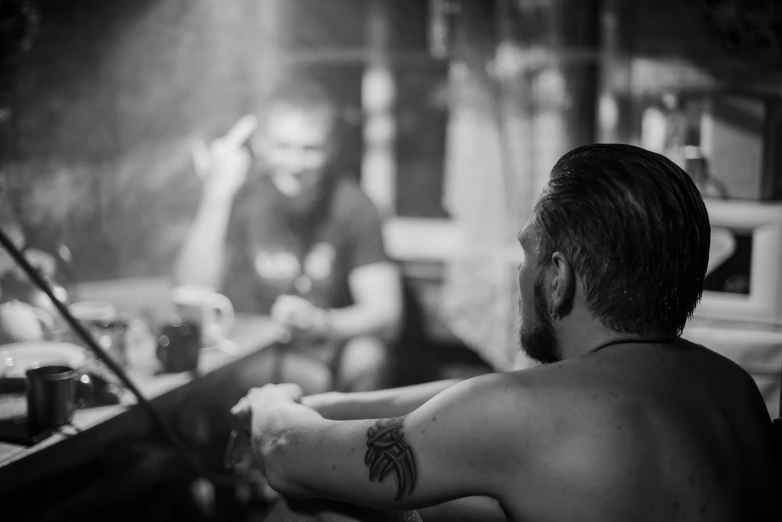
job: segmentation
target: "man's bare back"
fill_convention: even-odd
[[[745,371],[720,355],[684,340],[672,344],[624,343],[560,362],[522,371],[482,377],[453,387],[432,383],[422,396],[430,396],[439,385],[443,388],[423,411],[451,393],[454,406],[439,406],[437,423],[449,423],[447,416],[454,415],[447,430],[468,424],[485,447],[495,448],[505,463],[478,477],[488,488],[465,492],[493,497],[508,520],[526,521],[571,520],[587,521],[776,520],[774,499],[778,498],[780,468],[770,419],[755,384]],[[371,511],[350,513],[315,510],[330,520],[370,520],[379,515]],[[464,461],[484,454],[469,455],[468,447],[453,446],[454,472],[463,467],[481,466]],[[332,403],[330,407],[351,413],[362,410],[349,393],[341,406]],[[419,465],[424,467],[427,451],[411,432],[411,447],[421,450]],[[289,514],[279,520],[303,520],[301,512],[293,514],[283,502],[276,511]],[[374,392],[373,406],[392,414],[379,398],[383,392]],[[388,390],[388,397],[401,396],[398,391]],[[430,435],[409,427],[427,439]],[[363,504],[362,496],[352,501]],[[457,440],[468,439],[463,432]],[[469,475],[458,481],[468,483]],[[325,415],[329,408],[318,407]],[[309,405],[320,406],[317,399]]]
[[[525,468],[511,495],[500,500],[509,516],[515,520],[634,520],[638,521],[703,520],[772,520],[773,502],[779,491],[779,468],[774,466],[774,437],[767,411],[753,380],[734,363],[702,347],[683,341],[668,345],[628,344],[613,346],[600,352],[518,373],[523,401],[533,397],[543,422],[537,452],[524,448],[523,455],[537,454],[535,460],[517,463]]]
[[[420,483],[407,501],[388,500],[360,475],[362,456],[351,447],[344,457],[339,452],[349,444],[338,443],[326,454],[320,436],[313,437],[313,451],[307,443],[290,447],[291,457],[307,450],[302,465],[334,469],[336,485],[306,473],[298,479],[296,488],[284,483],[283,491],[297,497],[303,480],[352,503],[402,511],[450,500],[445,488],[458,487],[464,496],[479,495],[494,498],[508,520],[523,521],[695,521],[776,520],[774,503],[780,489],[778,455],[769,415],[754,383],[745,371],[720,355],[684,340],[669,344],[623,343],[557,363],[517,372],[488,375],[446,387],[410,414],[406,437],[416,457]],[[334,512],[339,520],[371,520],[375,513],[368,511],[357,516]],[[348,395],[342,411],[360,410]],[[356,495],[329,492],[345,491],[367,487]],[[440,452],[448,456],[442,463],[432,460]],[[401,396],[398,391],[389,390],[388,397]],[[434,382],[424,396],[439,386]],[[316,402],[308,404],[326,413]],[[372,399],[377,407],[383,400]]]

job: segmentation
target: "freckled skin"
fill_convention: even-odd
[[[616,346],[582,357],[523,371],[524,395],[534,398],[540,437],[533,452],[525,452],[524,470],[532,471],[516,483],[502,505],[513,520],[643,521],[778,521],[777,499],[780,491],[780,471],[771,462],[773,434],[765,406],[751,378],[734,363],[704,348],[684,341],[666,345],[642,344]],[[666,353],[661,365],[659,353]]]

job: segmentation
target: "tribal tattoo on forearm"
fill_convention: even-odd
[[[417,472],[415,459],[412,449],[406,441],[404,435],[404,423],[405,417],[378,420],[375,425],[367,429],[367,451],[365,457],[365,463],[369,468],[369,480],[381,482],[392,471],[396,477],[397,487],[396,501],[405,496],[413,493],[417,477]]]

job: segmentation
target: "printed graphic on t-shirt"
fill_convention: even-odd
[[[305,261],[305,274],[309,277],[316,280],[321,280],[325,279],[331,275],[336,255],[336,249],[332,244],[324,242],[319,242],[312,248]]]
[[[298,258],[292,252],[283,250],[275,250],[271,251],[261,250],[256,254],[254,262],[256,271],[261,278],[267,280],[279,280],[290,281],[303,274],[314,280],[324,280],[332,274],[336,255],[336,249],[331,243],[321,242],[313,246],[306,259],[304,269],[302,273]]]
[[[286,251],[267,251],[261,250],[256,254],[254,262],[256,271],[262,279],[271,280],[291,280],[300,274],[300,267],[298,259],[293,253]]]

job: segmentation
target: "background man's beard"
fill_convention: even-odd
[[[308,220],[315,217],[320,217],[320,215],[327,205],[331,187],[330,180],[324,178],[320,180],[314,185],[304,188],[300,193],[293,196],[289,196],[284,194],[277,189],[277,204],[289,218],[295,221]]]
[[[547,311],[542,291],[542,281],[536,280],[533,288],[534,318],[531,324],[525,325],[522,319],[519,335],[519,340],[522,350],[532,359],[541,364],[546,364],[560,361],[559,348],[554,331],[552,320]]]
[[[295,196],[287,196],[279,193],[279,202],[287,214],[295,218],[303,218],[308,216],[313,213],[320,203],[320,194],[313,190],[307,190]]]

